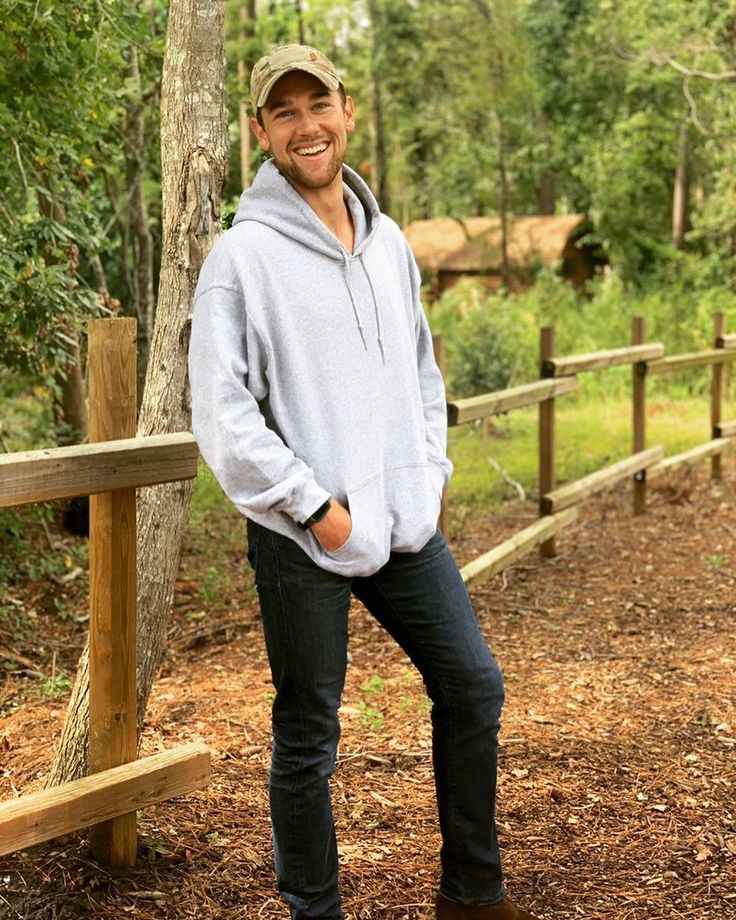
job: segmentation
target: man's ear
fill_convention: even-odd
[[[251,129],[257,139],[262,150],[267,153],[270,152],[271,146],[267,135],[264,129],[255,117],[252,117],[250,121]]]
[[[353,132],[355,128],[355,108],[353,100],[351,96],[347,96],[345,102],[344,111],[346,126],[346,131],[349,133]]]

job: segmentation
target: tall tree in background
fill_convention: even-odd
[[[136,317],[138,342],[137,353],[138,402],[140,406],[148,361],[155,309],[154,284],[154,242],[149,222],[145,191],[145,117],[146,105],[143,97],[137,45],[131,44],[126,50],[125,76],[128,92],[125,108],[125,119],[123,136],[127,197],[128,226],[126,236],[129,241],[132,258],[131,284],[129,289],[130,301],[125,305],[129,314]]]
[[[389,196],[386,134],[383,114],[382,85],[381,73],[384,55],[382,41],[382,35],[385,31],[384,19],[379,0],[368,0],[368,8],[371,25],[371,62],[370,73],[373,140],[373,152],[371,168],[372,185],[380,207],[384,212],[389,213],[392,208]]]
[[[240,168],[241,189],[246,189],[251,185],[250,164],[251,151],[253,147],[249,108],[250,84],[250,73],[255,62],[253,51],[253,42],[257,13],[255,0],[241,0],[237,10],[238,22],[238,37],[239,43],[237,68],[239,101],[238,109]]]
[[[220,198],[228,162],[229,146],[224,95],[224,24],[225,0],[171,0],[162,86],[162,180],[164,237],[157,313],[138,431],[140,436],[189,429],[191,420],[186,371],[191,302],[199,270],[220,230]],[[193,484],[186,482],[140,490],[138,506],[138,721],[142,721],[154,677],[166,644],[166,633]],[[61,740],[47,784],[53,785],[85,774],[87,757],[88,689],[88,650],[81,657]]]

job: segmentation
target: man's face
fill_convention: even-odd
[[[293,71],[280,78],[274,86],[266,103],[261,110],[263,126],[254,118],[251,125],[262,149],[271,153],[279,169],[299,192],[322,189],[342,181],[341,172],[347,145],[347,135],[353,131],[355,119],[352,99],[348,96],[344,104],[339,92],[329,90],[315,77],[302,71]]]

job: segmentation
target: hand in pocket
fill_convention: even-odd
[[[347,541],[352,531],[352,519],[348,510],[336,501],[332,500],[330,509],[323,519],[312,526],[311,530],[324,550],[328,552],[334,552],[343,546]]]

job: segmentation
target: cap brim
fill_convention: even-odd
[[[289,72],[300,71],[307,73],[315,77],[330,91],[337,91],[341,82],[325,68],[316,63],[299,62],[287,66],[270,76],[262,88],[258,96],[253,102],[256,110],[265,105],[274,86],[282,76]]]

